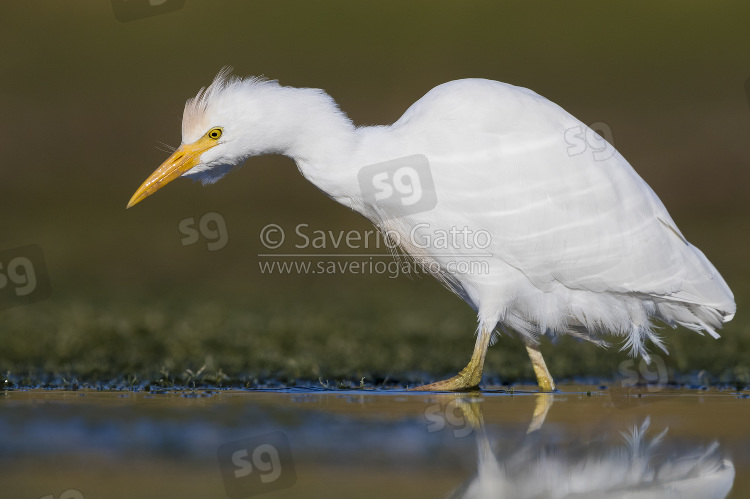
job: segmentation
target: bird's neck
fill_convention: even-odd
[[[284,93],[274,105],[274,115],[279,121],[269,126],[275,139],[268,152],[276,152],[287,156],[294,160],[303,176],[331,197],[343,203],[351,196],[357,194],[351,190],[358,188],[352,182],[352,176],[350,159],[356,147],[357,138],[356,129],[352,122],[339,108],[333,99],[321,90],[284,87]]]

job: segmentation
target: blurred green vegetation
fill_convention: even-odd
[[[340,295],[335,305],[328,304],[328,298],[300,296],[294,304],[268,298],[263,308],[209,300],[184,304],[163,301],[143,305],[116,303],[96,305],[79,301],[39,305],[34,320],[30,320],[22,307],[5,312],[7,326],[15,332],[3,339],[0,360],[9,388],[27,386],[68,386],[74,381],[81,383],[142,386],[150,384],[163,388],[178,386],[220,386],[253,387],[281,384],[288,385],[322,382],[334,386],[357,387],[364,377],[365,385],[411,385],[455,374],[468,360],[474,340],[471,334],[472,312],[435,315],[413,294],[399,294],[399,305],[390,304],[371,291],[346,298]],[[749,334],[727,334],[719,341],[683,330],[666,334],[671,353],[670,357],[654,352],[664,360],[671,382],[693,384],[749,384],[750,374],[746,353],[750,347]],[[629,362],[629,357],[618,349],[618,341],[609,350],[565,337],[555,344],[546,341],[542,348],[552,373],[560,380],[584,379],[598,384],[640,369],[644,375],[658,372],[656,364],[646,368],[642,361]],[[485,380],[492,384],[510,384],[535,380],[522,343],[513,336],[503,335],[487,356]],[[441,300],[448,306],[454,298],[448,295]]]
[[[389,123],[434,85],[461,77],[485,77],[532,88],[587,122],[604,121],[612,128],[616,146],[663,200],[686,237],[710,257],[735,292],[739,312],[717,341],[683,330],[664,332],[672,354],[665,362],[676,375],[705,371],[716,380],[748,380],[750,324],[744,313],[750,288],[748,190],[750,183],[750,112],[743,86],[750,73],[750,4],[732,1],[718,9],[702,2],[605,4],[589,1],[572,4],[504,2],[188,2],[181,11],[127,23],[116,22],[108,2],[27,1],[3,4],[0,27],[3,50],[0,83],[0,251],[32,243],[42,247],[50,274],[52,298],[38,303],[0,310],[0,371],[17,376],[59,376],[68,379],[163,379],[165,372],[187,381],[204,366],[205,381],[275,379],[418,380],[452,374],[465,365],[472,348],[475,319],[469,307],[428,278],[345,275],[272,276],[259,273],[260,229],[270,222],[289,228],[301,223],[324,230],[370,230],[369,224],[309,186],[286,157],[258,157],[216,185],[206,188],[180,180],[127,213],[123,206],[140,183],[166,156],[158,143],[179,144],[182,106],[225,64],[233,65],[237,74],[265,75],[284,84],[325,88],[357,124]],[[556,378],[614,375],[626,354],[566,340],[542,348]],[[526,356],[518,340],[504,336],[488,355],[486,373],[504,382],[533,378]],[[225,218],[230,241],[225,248],[211,253],[203,242],[183,247],[178,223],[213,211]]]

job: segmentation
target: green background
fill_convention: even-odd
[[[162,380],[255,384],[271,378],[287,382],[300,379],[379,382],[386,378],[414,382],[455,373],[467,363],[474,341],[475,316],[469,307],[429,277],[391,279],[382,275],[264,275],[259,271],[260,229],[271,222],[291,231],[300,222],[321,230],[369,231],[370,223],[324,196],[301,177],[291,159],[273,156],[255,158],[218,184],[205,188],[185,180],[177,181],[133,209],[123,209],[131,194],[167,155],[162,143],[179,146],[182,107],[223,65],[232,65],[237,75],[263,75],[287,85],[324,88],[358,125],[391,123],[430,88],[455,78],[484,77],[531,88],[587,123],[604,122],[612,129],[615,146],[659,195],[686,237],[705,252],[734,290],[739,312],[717,341],[682,329],[664,332],[672,356],[664,358],[674,380],[703,379],[750,382],[750,324],[744,312],[750,287],[750,266],[747,260],[750,114],[744,85],[750,75],[750,4],[730,1],[718,9],[706,2],[474,2],[188,1],[180,10],[129,22],[118,22],[109,2],[26,1],[0,3],[0,252],[33,243],[42,248],[52,288],[50,299],[0,310],[0,369],[10,384],[80,380]],[[625,353],[566,340],[542,346],[552,374],[558,378],[617,375],[629,361]],[[488,379],[506,383],[534,376],[519,340],[505,335],[487,354]],[[229,243],[222,250],[208,251],[204,240],[183,247],[179,222],[216,211],[226,222]]]

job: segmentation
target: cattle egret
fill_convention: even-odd
[[[393,125],[356,127],[324,90],[281,86],[275,81],[231,76],[228,67],[186,104],[182,122],[182,144],[137,190],[127,205],[131,207],[181,175],[212,184],[253,155],[282,154],[294,160],[303,176],[333,199],[368,218],[416,262],[463,299],[478,313],[475,347],[468,366],[452,378],[416,388],[420,390],[459,391],[478,387],[487,349],[499,330],[516,333],[525,344],[541,391],[554,391],[554,383],[539,349],[540,337],[568,334],[604,345],[604,333],[624,338],[622,348],[649,361],[647,341],[666,351],[651,322],[655,320],[718,337],[717,330],[735,314],[734,296],[721,276],[700,250],[686,240],[656,194],[611,145],[561,107],[527,89],[485,79],[466,79],[440,84],[415,103]]]

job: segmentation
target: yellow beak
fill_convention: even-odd
[[[218,144],[218,141],[209,138],[205,136],[191,144],[182,144],[162,165],[157,168],[137,190],[131,198],[126,208],[130,208],[194,167],[200,162],[201,155],[207,150]]]

